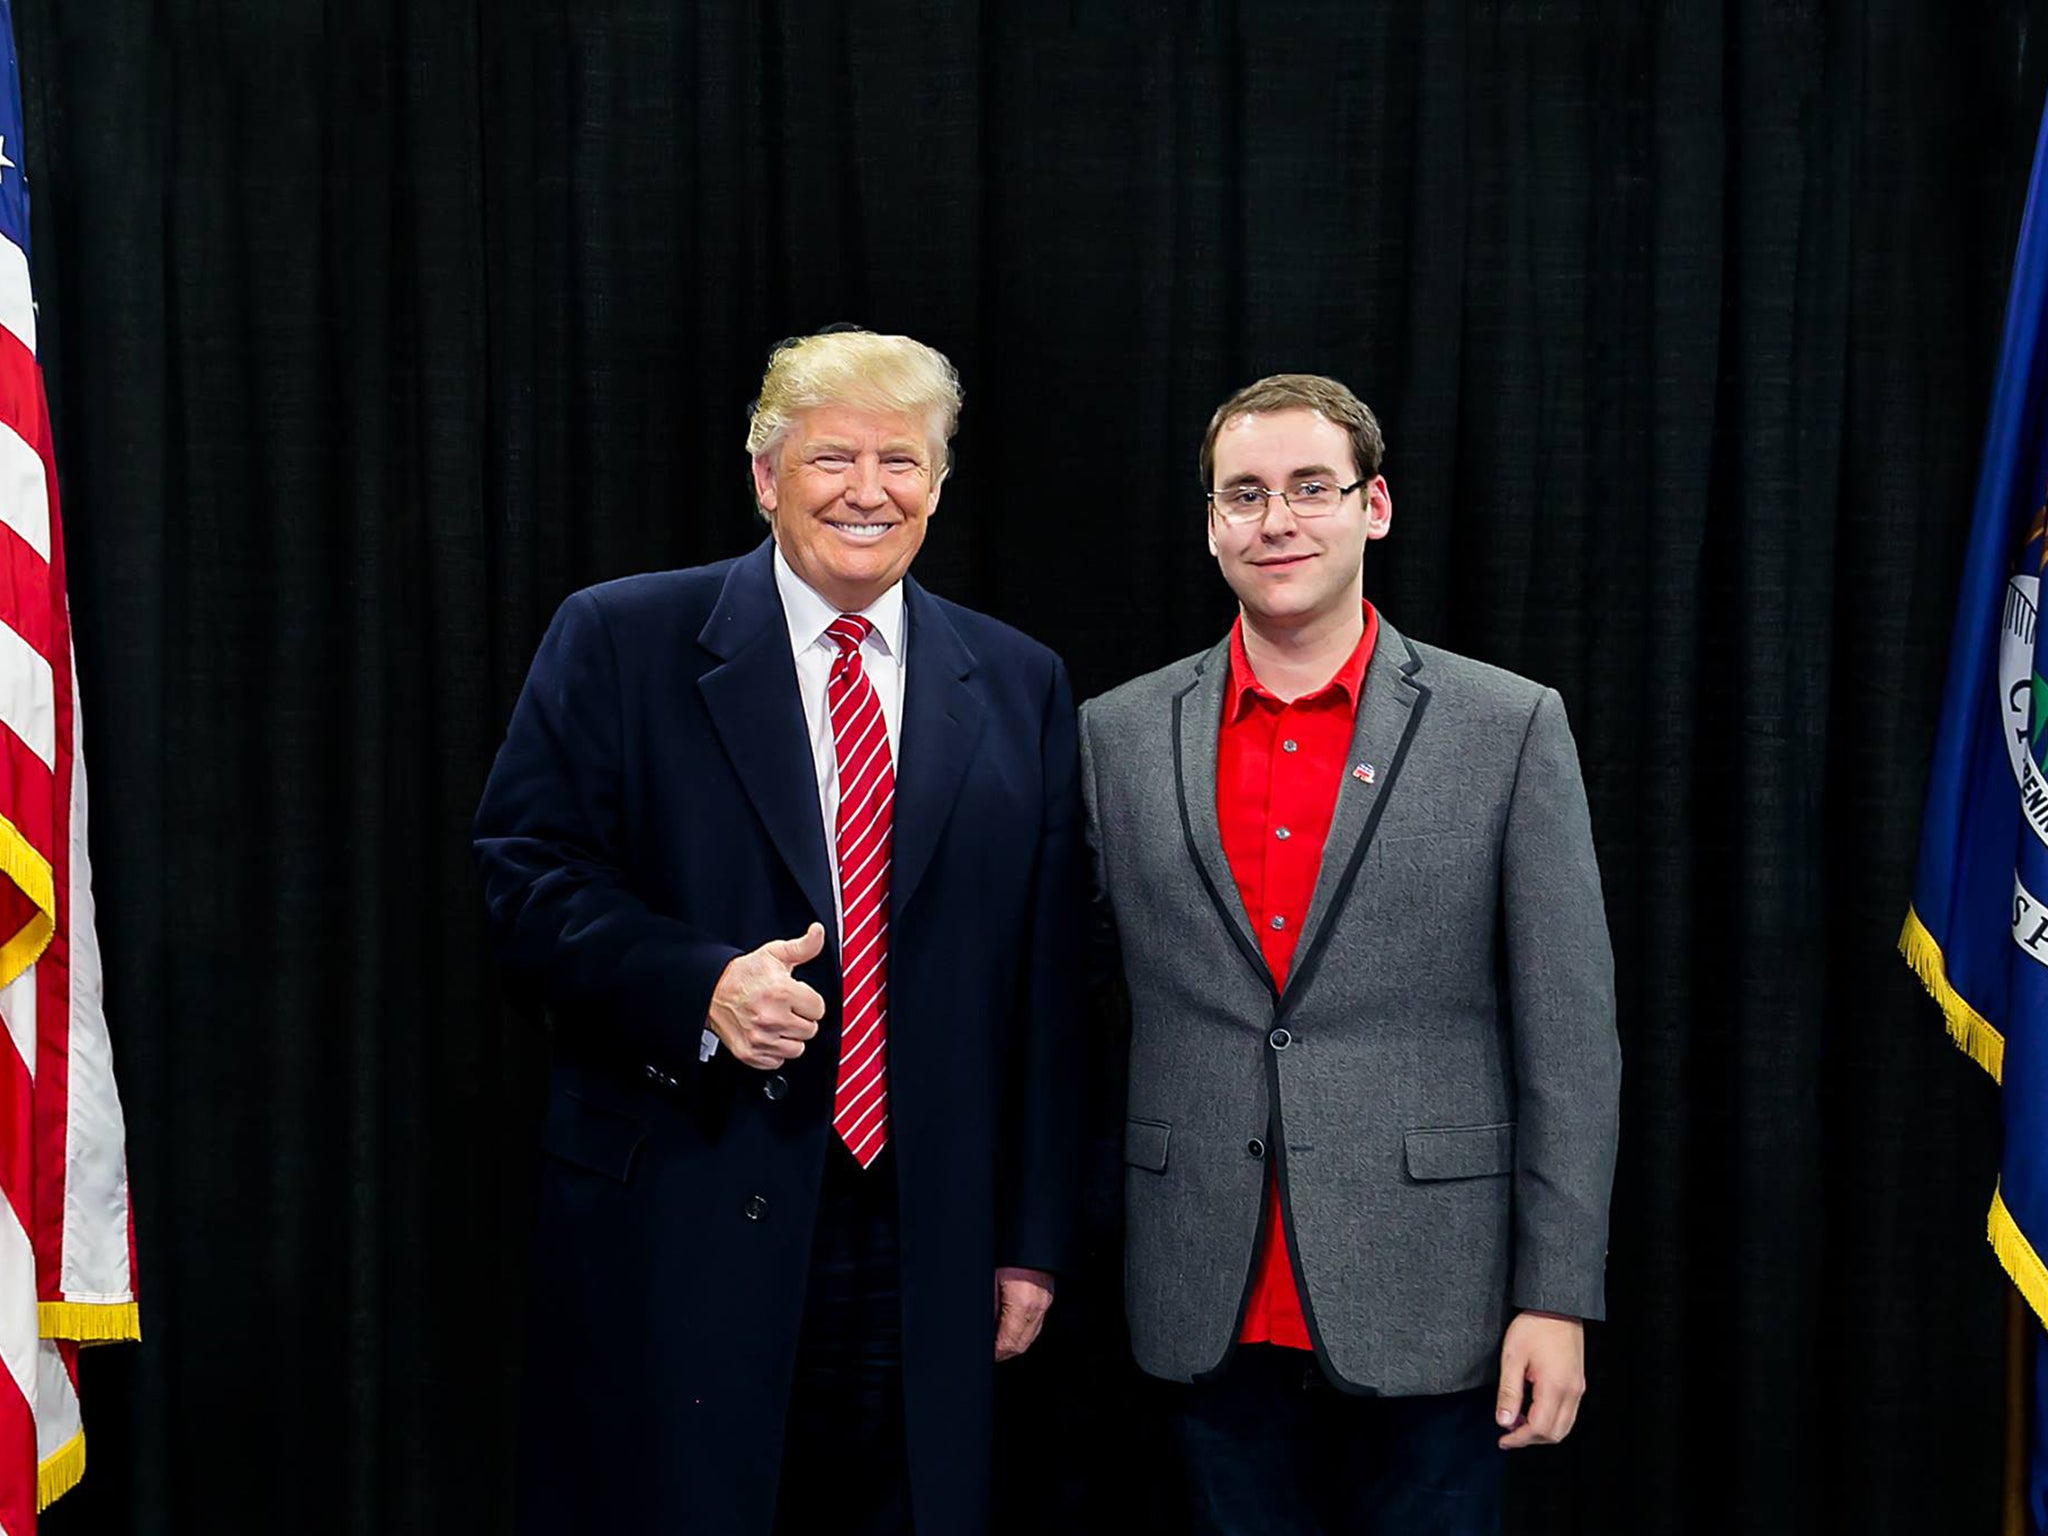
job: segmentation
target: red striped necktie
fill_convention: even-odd
[[[870,1166],[887,1142],[888,1124],[885,1038],[889,899],[894,777],[887,732],[878,696],[863,666],[861,644],[873,627],[863,616],[841,615],[825,631],[839,648],[827,684],[828,709],[835,742],[838,790],[836,849],[843,912],[841,1053],[835,1098],[834,1128],[862,1167]]]

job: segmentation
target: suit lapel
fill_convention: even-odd
[[[1410,643],[1382,618],[1362,695],[1312,898],[1303,925],[1303,942],[1290,969],[1287,993],[1292,996],[1305,986],[1327,941],[1330,923],[1356,879],[1385,805],[1404,766],[1410,743],[1427,705],[1429,690],[1421,675],[1422,661]],[[1362,764],[1372,777],[1362,780],[1353,770]]]
[[[1198,661],[1190,684],[1173,697],[1173,722],[1175,785],[1184,837],[1213,904],[1237,946],[1269,989],[1272,978],[1257,944],[1221,842],[1216,807],[1217,753],[1223,696],[1230,671],[1228,636]]]
[[[907,640],[903,714],[895,773],[890,884],[892,921],[901,916],[927,870],[953,808],[983,728],[984,705],[976,687],[969,680],[977,662],[937,602],[913,580],[904,579]]]
[[[700,676],[698,686],[717,733],[770,839],[833,942],[837,943],[834,892],[820,813],[816,778],[784,612],[773,579],[771,540],[734,564],[711,616],[697,639],[724,663]]]

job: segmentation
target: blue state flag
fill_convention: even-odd
[[[2013,273],[1923,821],[1913,900],[1899,947],[1942,1008],[1956,1042],[2002,1083],[2003,1153],[1987,1226],[1994,1251],[2033,1311],[2037,1371],[2042,1360],[2040,1323],[2048,1317],[2048,1005],[2048,656],[2044,656],[2040,610],[2048,536],[2048,115],[2043,116]],[[2048,1475],[2048,1423],[2035,1411],[2028,1482],[2031,1530],[2043,1532]]]

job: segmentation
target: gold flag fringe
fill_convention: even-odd
[[[85,1442],[82,1430],[38,1466],[37,1509],[41,1512],[78,1484],[85,1470]]]
[[[2048,1268],[2013,1218],[2002,1200],[2002,1186],[1995,1194],[1987,1219],[1987,1236],[1998,1258],[2022,1296],[2038,1317],[2048,1324]]]
[[[0,875],[13,882],[37,909],[26,924],[0,944],[0,988],[11,983],[39,958],[54,933],[54,883],[51,865],[9,820],[0,816]]]
[[[58,1302],[45,1301],[38,1304],[41,1337],[89,1344],[140,1340],[139,1309],[136,1302],[113,1303]]]
[[[1946,976],[1945,962],[1941,949],[1910,907],[1897,945],[1902,955],[1941,1009],[1950,1035],[1959,1047],[1996,1080],[2002,1080],[2003,1035],[1956,991]]]

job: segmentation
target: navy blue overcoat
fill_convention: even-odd
[[[525,1529],[623,1532],[768,1534],[829,1126],[839,1023],[838,959],[826,839],[785,622],[766,544],[736,561],[615,581],[569,597],[542,642],[481,801],[475,842],[500,959],[555,1024],[519,1478]],[[969,1536],[986,1528],[992,1407],[993,1271],[1000,1264],[1067,1268],[1074,1216],[1081,837],[1073,705],[1062,665],[1043,645],[906,581],[907,658],[895,802],[888,1039],[893,1155],[900,1196],[905,1419],[914,1515],[921,1534]],[[834,939],[799,975],[828,1001],[828,1017],[804,1056],[776,1075],[698,1053],[708,999],[727,961],[770,940],[798,937],[816,919]]]

